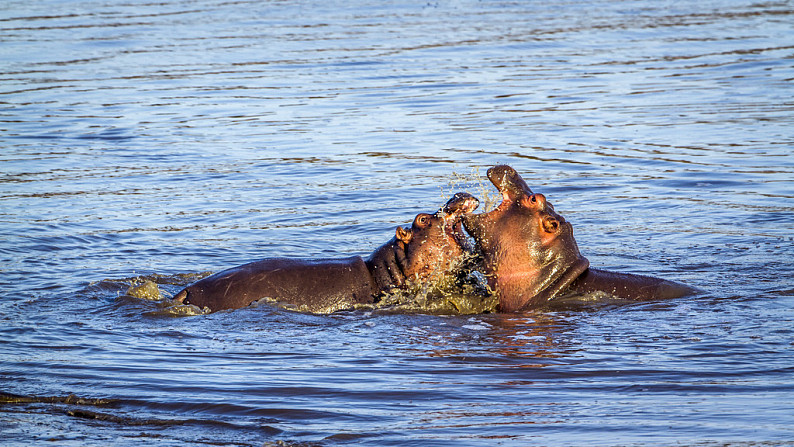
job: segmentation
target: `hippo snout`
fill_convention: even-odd
[[[475,197],[468,193],[460,192],[454,195],[444,206],[443,211],[446,214],[465,214],[470,213],[476,209],[479,205],[479,200]]]
[[[532,191],[522,177],[518,174],[516,170],[507,165],[498,165],[488,169],[487,174],[488,178],[501,193],[506,194],[513,200],[523,195],[531,195]]]
[[[492,167],[487,170],[487,175],[489,179],[493,179],[497,177],[512,176],[510,177],[514,176],[518,173],[511,166],[505,165],[497,165]]]

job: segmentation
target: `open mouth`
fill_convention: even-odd
[[[465,247],[468,243],[467,234],[463,231],[462,220],[465,216],[470,215],[479,205],[479,200],[475,197],[467,193],[456,193],[439,212],[444,219],[444,229],[445,233],[455,239],[458,245]]]
[[[531,189],[520,176],[512,167],[505,165],[498,165],[488,169],[487,176],[491,182],[502,195],[502,200],[495,208],[490,211],[477,214],[467,214],[462,217],[463,225],[468,233],[477,240],[482,239],[483,227],[488,225],[496,216],[505,211],[517,200],[523,195],[532,194]]]
[[[467,247],[469,243],[467,234],[464,232],[460,216],[453,223],[449,224],[445,227],[445,232],[455,240],[459,246],[463,247]]]

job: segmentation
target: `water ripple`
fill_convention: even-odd
[[[49,441],[65,445],[150,443],[240,445],[429,444],[433,445],[714,444],[786,443],[791,437],[792,236],[794,191],[791,10],[787,3],[719,0],[693,5],[670,1],[509,3],[460,1],[401,4],[197,0],[164,4],[94,0],[77,4],[47,0],[8,3],[0,15],[0,144],[0,258],[2,262],[0,313],[3,437],[9,446]],[[510,163],[574,225],[580,249],[595,266],[677,279],[708,290],[703,296],[674,302],[568,307],[522,315],[439,316],[366,311],[321,315],[300,314],[262,304],[233,312],[186,316],[164,310],[168,302],[128,295],[129,288],[149,279],[167,296],[201,275],[267,256],[336,257],[368,254],[419,212],[436,210],[455,191],[468,190],[482,199],[484,210],[500,200],[483,173],[496,163]]]

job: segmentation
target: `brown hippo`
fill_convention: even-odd
[[[463,224],[482,252],[485,272],[489,285],[499,296],[499,309],[504,312],[532,309],[543,306],[553,299],[565,295],[579,295],[601,291],[621,299],[648,300],[678,297],[696,293],[696,290],[681,284],[657,278],[633,274],[612,272],[589,267],[589,261],[580,253],[575,240],[571,224],[558,214],[542,194],[534,194],[519,174],[509,166],[502,165],[489,168],[487,176],[501,193],[503,200],[499,206],[490,212],[464,216]]]
[[[357,304],[376,303],[380,294],[396,286],[402,286],[406,280],[425,280],[436,274],[454,271],[464,257],[467,241],[461,227],[461,217],[477,208],[479,201],[468,193],[458,193],[434,214],[418,214],[409,229],[397,227],[395,237],[379,248],[366,260],[356,256],[339,259],[310,259],[269,258],[225,270],[195,282],[175,295],[174,300],[214,311],[244,307],[257,300],[267,298],[300,311],[327,312],[352,308]]]

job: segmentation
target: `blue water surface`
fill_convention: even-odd
[[[794,10],[790,1],[473,1],[404,2],[222,1],[7,0],[0,8],[0,431],[3,445],[335,446],[650,445],[794,445]],[[444,315],[359,311],[314,316],[265,305],[208,315],[176,316],[163,310],[162,302],[129,296],[127,288],[149,278],[169,295],[199,275],[269,256],[332,257],[365,256],[420,212],[434,211],[456,191],[468,190],[489,207],[499,200],[483,174],[499,162],[512,165],[574,225],[579,247],[593,266],[678,280],[706,291],[700,296],[663,302],[565,308],[521,314]]]

